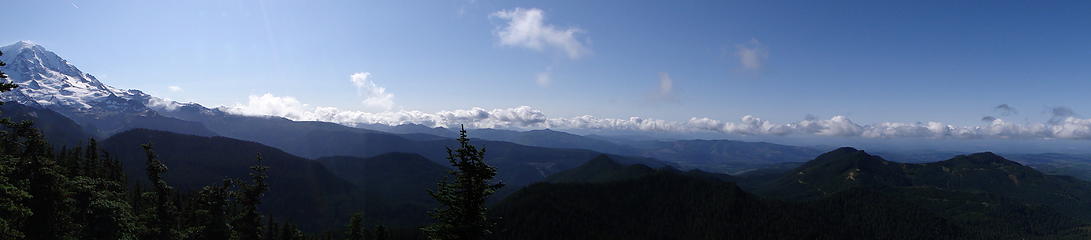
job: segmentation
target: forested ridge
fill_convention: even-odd
[[[926,187],[900,187],[872,186],[847,188],[822,197],[805,200],[782,200],[749,193],[723,178],[705,173],[620,165],[601,158],[582,167],[557,174],[566,178],[551,182],[534,184],[518,191],[496,206],[494,214],[504,220],[498,228],[496,239],[1087,239],[1091,234],[1088,223],[1056,210],[1056,206],[1032,204],[995,194]]]
[[[291,181],[307,182],[307,179],[271,179],[269,174],[275,166],[280,171],[300,171],[299,167],[274,154],[275,162],[264,161],[262,155],[254,153],[240,170],[245,177],[224,177],[208,185],[198,186],[199,179],[171,172],[171,166],[187,167],[175,158],[168,164],[156,150],[158,145],[137,145],[132,148],[141,148],[142,162],[122,162],[119,157],[103,150],[95,139],[88,139],[88,145],[73,147],[60,147],[55,152],[31,122],[15,122],[0,120],[7,131],[0,131],[0,239],[270,239],[366,239],[352,237],[357,235],[369,239],[417,239],[423,236],[420,231],[409,227],[388,227],[375,220],[365,221],[360,209],[348,209],[342,220],[304,232],[299,226],[300,222],[315,223],[314,219],[278,218],[269,215],[266,210],[291,212],[293,208],[306,209],[325,204],[311,199],[319,199],[323,202],[368,199],[343,196],[316,194]],[[415,212],[423,213],[423,207],[403,209],[408,214]],[[427,198],[426,187],[412,190]],[[325,216],[304,212],[297,216]],[[171,179],[188,179],[180,185]],[[433,185],[436,179],[422,179]]]

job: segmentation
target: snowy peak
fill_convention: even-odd
[[[103,84],[93,76],[82,72],[76,67],[57,55],[41,46],[29,41],[21,41],[4,47],[0,47],[4,54],[0,59],[9,64],[3,69],[10,77],[9,79],[20,86],[15,93],[5,95],[2,99],[20,102],[25,104],[45,106],[59,105],[68,108],[87,110],[93,106],[89,103],[99,101],[115,96],[115,90]]]
[[[0,48],[3,53],[0,59],[8,64],[1,69],[9,75],[9,80],[19,86],[15,90],[0,94],[0,101],[17,102],[21,104],[55,111],[77,122],[93,135],[105,136],[132,128],[144,128],[169,131],[188,134],[206,136],[214,134],[199,123],[185,121],[165,116],[156,111],[173,109],[185,105],[151,96],[138,90],[124,90],[105,85],[92,75],[83,72],[63,58],[41,46],[29,41],[21,41]]]
[[[94,76],[83,72],[63,58],[39,45],[29,41],[21,41],[0,48],[3,53],[0,59],[8,64],[3,70],[10,76],[9,80],[20,86],[14,91],[0,96],[0,100],[19,102],[26,105],[47,107],[52,109],[72,112],[115,111],[139,112],[147,110],[142,104],[151,96],[135,90],[125,91],[108,86],[102,83]]]
[[[32,75],[24,76],[23,80],[36,79],[42,79],[48,77],[58,77],[63,76],[84,77],[89,79],[80,79],[87,81],[81,84],[89,84],[99,88],[103,85],[91,76],[83,73],[77,68],[59,56],[41,46],[28,41],[21,41],[14,44],[0,48],[5,53],[1,59],[10,65],[6,68],[9,72],[30,73],[38,73],[45,76]]]
[[[39,45],[31,41],[23,40],[7,46],[0,47],[6,54],[21,52],[24,50],[30,50],[34,48],[42,48]],[[5,57],[4,60],[11,57]],[[44,51],[44,48],[40,49]],[[10,56],[9,54],[5,56]]]

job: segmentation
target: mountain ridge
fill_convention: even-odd
[[[926,187],[952,191],[993,194],[1004,198],[1051,207],[1069,216],[1087,221],[1091,219],[1091,183],[1079,180],[1073,177],[1048,175],[993,153],[985,152],[959,156],[943,161],[919,164],[890,162],[880,157],[852,148],[840,148],[822,155],[790,172],[759,190],[759,194],[780,199],[795,200],[815,199],[856,188],[893,188],[906,189]]]
[[[767,198],[744,191],[731,178],[721,179],[677,171],[663,170],[637,176],[613,174],[626,167],[602,156],[579,167],[557,174],[566,181],[547,181],[531,185],[511,195],[495,207],[495,215],[505,220],[498,229],[499,239],[594,239],[613,238],[636,239],[1020,239],[1086,239],[1089,235],[1087,221],[1064,211],[1073,209],[1053,202],[1037,201],[985,191],[969,191],[965,188],[951,189],[908,183],[903,186],[887,186],[882,176],[870,181],[863,178],[876,168],[916,168],[916,165],[900,165],[852,148],[842,148],[824,154],[798,169],[833,168],[838,173],[853,172],[856,167],[864,169],[858,180],[872,183],[837,190],[812,198],[788,201]],[[937,164],[964,166],[968,162],[977,166],[1016,166],[992,153],[980,153]],[[824,174],[833,182],[844,181],[844,175]],[[603,181],[604,176],[624,176]],[[790,171],[785,177],[799,174]],[[549,226],[546,231],[536,226]]]
[[[39,45],[29,41],[22,41],[0,48],[5,53],[1,59],[8,64],[4,69],[12,83],[20,86],[12,91],[0,94],[0,101],[15,102],[29,106],[49,109],[57,112],[79,123],[93,136],[104,137],[129,129],[140,128],[159,129],[195,135],[210,136],[215,134],[199,124],[166,117],[149,107],[153,103],[161,103],[166,101],[144,93],[138,90],[122,90],[104,84],[94,76],[84,72],[63,58]]]

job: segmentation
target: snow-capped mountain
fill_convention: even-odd
[[[0,95],[0,101],[20,103],[24,105],[52,110],[62,114],[78,122],[94,135],[106,135],[132,128],[150,128],[202,135],[212,135],[212,133],[199,124],[162,116],[152,108],[166,108],[176,106],[181,104],[155,97],[136,90],[124,90],[105,85],[94,76],[83,72],[63,58],[41,46],[29,41],[21,41],[11,45],[0,47],[3,54],[0,59],[8,64],[3,70],[8,74],[11,81],[19,86],[13,91]]]
[[[20,86],[16,94],[4,94],[4,100],[15,101],[28,105],[55,106],[80,111],[89,111],[96,110],[99,103],[112,101],[114,96],[126,100],[131,99],[138,94],[143,94],[138,91],[131,93],[104,85],[93,76],[83,72],[65,60],[41,46],[28,41],[21,41],[14,44],[0,48],[5,54],[0,59],[9,64],[4,70],[9,74],[12,81]]]

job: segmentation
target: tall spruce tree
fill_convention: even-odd
[[[57,162],[68,163],[68,174],[72,188],[70,198],[76,209],[71,220],[80,227],[78,239],[135,239],[137,231],[132,209],[126,199],[124,180],[115,179],[107,176],[108,171],[105,162],[111,159],[98,157],[97,145],[92,138],[86,152],[77,147],[71,150],[61,150],[57,155]],[[81,162],[80,166],[85,166],[84,171],[77,171],[76,164]]]
[[[113,190],[117,192],[124,192],[127,190],[125,184],[127,180],[120,160],[113,157],[107,152],[102,152],[102,156],[104,167],[104,177],[108,180],[113,181],[119,183],[118,188]]]
[[[204,240],[232,239],[233,233],[232,227],[229,223],[231,218],[229,214],[229,198],[232,193],[231,188],[235,182],[230,179],[224,179],[221,185],[217,186],[204,186],[197,196],[197,217],[198,229],[197,239]]]
[[[13,178],[24,184],[23,189],[32,197],[24,200],[22,204],[28,207],[32,214],[25,221],[22,232],[28,237],[36,239],[69,239],[76,238],[80,226],[73,221],[73,215],[77,211],[71,198],[72,190],[72,183],[69,177],[64,175],[69,171],[55,161],[51,148],[39,130],[28,121],[5,125],[15,134],[11,142],[5,142],[6,147],[14,148],[20,170],[15,173]]]
[[[79,239],[137,239],[137,226],[130,205],[125,200],[125,192],[114,191],[124,184],[103,179],[83,176],[78,176],[73,179],[74,190],[79,211],[76,218],[82,227]]]
[[[282,240],[305,240],[305,234],[300,230],[293,224],[287,221],[282,227],[282,232],[280,238]]]
[[[364,240],[366,234],[365,232],[366,230],[363,225],[363,218],[361,213],[356,213],[351,216],[349,225],[348,225],[345,233],[346,237],[345,240]]]
[[[98,146],[97,142],[94,138],[90,138],[83,160],[82,169],[80,169],[84,171],[79,174],[83,176],[87,176],[96,178],[101,177],[105,175],[105,169],[102,168],[103,164],[99,160],[100,155],[99,154]]]
[[[278,225],[275,221],[273,217],[269,216],[268,218],[267,216],[267,223],[264,230],[265,230],[265,234],[263,235],[263,239],[266,240],[276,240],[278,239],[279,229]]]
[[[0,239],[21,239],[25,236],[21,230],[24,222],[32,213],[30,209],[22,203],[32,197],[27,192],[19,186],[23,184],[15,182],[12,175],[16,170],[16,163],[19,159],[9,155],[0,155]]]
[[[250,175],[252,183],[240,185],[241,193],[237,198],[242,209],[242,215],[236,220],[235,225],[240,240],[262,240],[262,228],[261,215],[257,208],[260,205],[262,196],[268,191],[269,187],[266,182],[268,166],[265,166],[262,156],[259,153],[256,164],[250,167],[251,171]]]
[[[390,237],[385,226],[381,225],[377,225],[375,228],[374,232],[374,236],[373,240],[388,240]]]
[[[7,78],[9,77],[6,73],[1,70],[0,71],[0,92],[5,92],[10,91],[19,86],[15,85],[17,84],[7,82]],[[0,67],[5,67],[6,63],[2,61],[0,61]],[[0,56],[4,55],[2,54],[4,53],[0,52]],[[1,101],[0,104],[4,104]]]
[[[155,153],[151,144],[142,145],[146,155],[147,159],[146,173],[155,191],[147,198],[152,198],[151,215],[146,223],[147,231],[142,238],[147,239],[174,240],[181,237],[176,207],[172,198],[173,194],[173,189],[166,181],[164,176],[168,169],[165,164],[160,161]]]
[[[491,232],[491,228],[496,224],[488,217],[485,205],[486,198],[505,185],[492,182],[496,174],[496,169],[485,162],[485,149],[479,149],[471,143],[464,126],[460,129],[460,136],[457,140],[460,148],[455,149],[447,148],[448,160],[454,168],[450,173],[450,178],[440,181],[436,190],[429,190],[429,194],[442,205],[429,213],[436,222],[422,229],[430,239],[439,240],[473,240],[482,239]]]

